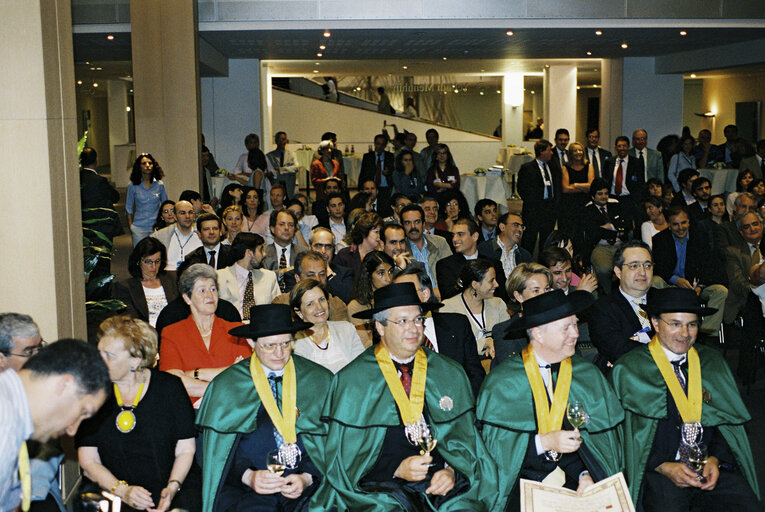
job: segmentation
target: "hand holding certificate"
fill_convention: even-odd
[[[521,479],[521,512],[541,512],[545,511],[566,512],[635,512],[625,480],[621,472],[593,485],[585,490],[582,496],[577,496],[576,492],[565,488],[550,486],[536,481]]]

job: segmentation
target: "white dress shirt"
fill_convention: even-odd
[[[627,186],[628,176],[627,178],[627,173],[629,156],[625,156],[623,159],[616,156],[614,161],[614,165],[612,175],[612,184],[610,194],[615,196],[615,187],[617,175],[618,170],[620,161],[622,164],[622,187],[620,196],[626,196],[631,194]]]

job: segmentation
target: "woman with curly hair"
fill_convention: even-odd
[[[162,203],[167,200],[167,194],[164,185],[161,180],[164,174],[162,169],[152,155],[148,153],[141,153],[134,162],[126,195],[126,213],[132,236],[133,248],[144,238],[151,235]]]
[[[450,231],[456,221],[461,218],[471,218],[470,209],[467,200],[460,190],[446,190],[440,194],[437,198],[439,205],[439,217],[440,221],[436,224],[436,229]]]
[[[392,258],[382,251],[372,251],[366,255],[361,263],[359,272],[356,278],[354,288],[354,298],[348,305],[348,319],[355,326],[364,346],[369,347],[372,343],[372,335],[373,323],[366,320],[355,318],[354,315],[358,312],[372,308],[374,291],[391,283],[395,264]]]

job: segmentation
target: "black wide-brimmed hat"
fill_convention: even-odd
[[[663,313],[694,313],[700,316],[707,316],[716,313],[718,309],[708,307],[704,304],[694,290],[682,288],[668,288],[662,289],[650,288],[647,294],[647,303],[640,306],[649,316],[656,316]]]
[[[394,307],[415,305],[421,307],[423,311],[431,311],[439,308],[444,305],[440,303],[425,303],[421,302],[414,284],[410,282],[404,282],[402,283],[394,283],[380,288],[374,291],[373,303],[374,307],[370,309],[361,311],[353,315],[354,318],[365,319],[370,319],[374,314]]]
[[[279,334],[294,333],[311,327],[314,324],[301,321],[297,321],[293,320],[291,306],[284,304],[264,304],[250,307],[250,324],[239,326],[229,330],[229,334],[244,338],[249,338],[254,340],[260,337],[269,336]]]
[[[509,326],[514,330],[523,330],[542,325],[576,314],[590,307],[594,302],[594,298],[591,293],[581,290],[571,292],[567,295],[561,290],[554,290],[526,300],[522,304],[523,315]]]

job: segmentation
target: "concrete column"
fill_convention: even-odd
[[[200,153],[200,105],[198,60],[197,2],[188,0],[131,0],[130,8],[136,139],[136,152],[151,152],[165,171],[165,183],[169,197],[176,199],[184,189],[201,190]]]
[[[623,85],[622,106],[623,110],[622,133],[631,137],[632,132],[637,129],[645,129],[648,134],[648,147],[654,148],[661,138],[670,134],[680,134],[682,130],[683,114],[683,94],[684,90],[682,74],[672,74],[660,75],[655,72],[655,57],[642,57],[638,58],[625,58],[623,69]]]
[[[0,244],[0,279],[3,291],[0,295],[0,311],[15,311],[31,315],[40,326],[42,337],[51,341],[64,337],[86,338],[85,303],[77,146],[77,132],[70,0],[4,0],[0,5],[0,19],[13,20],[4,27],[0,55],[3,71],[0,75],[0,131],[3,135],[0,147],[5,156],[3,178],[3,198],[0,202],[0,239],[6,243]]]
[[[128,106],[128,97],[127,92],[129,84],[122,80],[109,80],[107,83],[107,93],[109,129],[109,140],[112,181],[121,186],[126,183],[125,172],[129,164],[118,157],[124,154],[115,150],[115,146],[129,143],[129,125],[127,108]]]
[[[244,143],[245,136],[250,133],[261,135],[261,100],[260,61],[256,59],[236,59],[229,62],[227,77],[201,78],[202,131],[205,135],[206,144],[215,157],[218,164],[226,169],[231,170],[241,154],[245,152]],[[261,149],[269,147],[269,140],[264,140],[261,136]]]
[[[503,76],[502,89],[502,135],[503,145],[515,144],[519,145],[523,139],[524,131],[523,121],[524,85],[523,75],[520,73],[512,73]]]
[[[600,126],[601,146],[613,152],[615,138],[622,134],[622,106],[623,84],[623,58],[616,59],[603,59],[601,65],[601,79]]]
[[[560,128],[568,129],[571,141],[577,141],[576,126],[576,99],[577,71],[575,65],[551,65],[545,68],[544,77],[544,109],[545,113],[544,126],[544,134],[548,140],[553,141],[555,131]]]
[[[273,136],[274,133],[272,123],[273,118],[272,111],[273,97],[271,83],[271,72],[267,64],[261,64],[260,75],[260,101],[261,123],[261,140],[262,150],[266,153],[274,149],[275,147]]]

